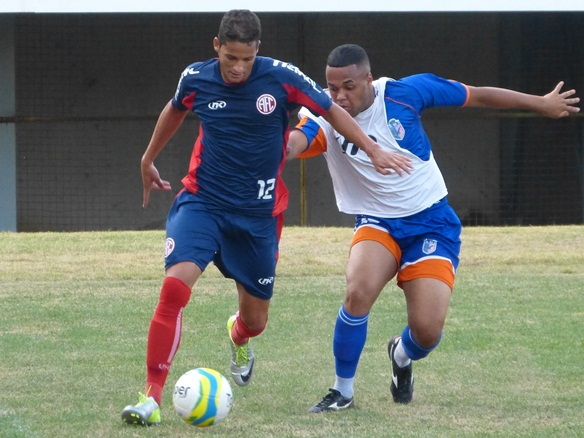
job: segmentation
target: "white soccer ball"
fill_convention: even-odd
[[[173,402],[176,413],[187,423],[199,427],[207,427],[218,423],[226,418],[232,406],[233,398],[231,386],[227,380],[221,373],[209,368],[196,368],[185,373],[177,381],[173,396]]]

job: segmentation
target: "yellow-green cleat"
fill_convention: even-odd
[[[135,405],[129,405],[125,407],[121,414],[122,421],[127,424],[134,425],[147,426],[158,425],[161,420],[160,410],[159,406],[153,397],[149,397],[139,392],[139,402]]]
[[[238,386],[245,386],[250,383],[252,375],[255,357],[253,349],[249,341],[242,345],[236,345],[231,338],[231,331],[237,317],[237,313],[229,318],[227,325],[232,353],[230,368],[231,374],[233,379]]]

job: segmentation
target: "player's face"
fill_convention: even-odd
[[[354,117],[372,105],[374,101],[374,91],[372,85],[372,77],[371,72],[354,64],[344,67],[331,67],[327,66],[325,73],[329,91],[334,102],[343,108],[353,117]]]
[[[215,51],[218,53],[220,70],[223,80],[228,83],[241,83],[247,80],[252,70],[253,66],[259,47],[259,41],[251,44],[242,43],[237,41],[228,41],[222,45],[216,37],[213,42]]]

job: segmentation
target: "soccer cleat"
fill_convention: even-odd
[[[392,367],[392,381],[390,386],[390,390],[394,400],[397,403],[407,404],[412,400],[414,387],[414,380],[411,361],[406,367],[400,368],[394,360],[394,351],[401,339],[401,336],[395,336],[388,342],[388,352]]]
[[[159,406],[153,397],[149,397],[139,392],[139,402],[135,405],[129,405],[125,407],[121,414],[122,421],[127,424],[145,426],[159,425],[161,418]]]
[[[242,345],[236,345],[231,338],[231,331],[236,320],[237,314],[234,314],[228,319],[227,326],[232,354],[230,369],[232,377],[235,382],[238,386],[246,386],[251,380],[255,358],[253,349],[249,341]]]
[[[341,395],[341,393],[337,390],[330,388],[329,390],[330,392],[319,402],[308,409],[308,412],[313,413],[321,413],[327,411],[337,411],[350,408],[354,406],[354,397],[348,398]]]

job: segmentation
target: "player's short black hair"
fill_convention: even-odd
[[[259,41],[261,36],[261,24],[259,19],[256,14],[246,9],[234,9],[225,13],[221,21],[218,34],[219,43],[222,45],[229,41],[234,41],[249,44]]]
[[[355,64],[360,67],[365,67],[370,71],[370,62],[367,53],[362,47],[355,44],[344,44],[333,49],[330,53],[327,59],[327,66],[332,67],[344,67]]]

